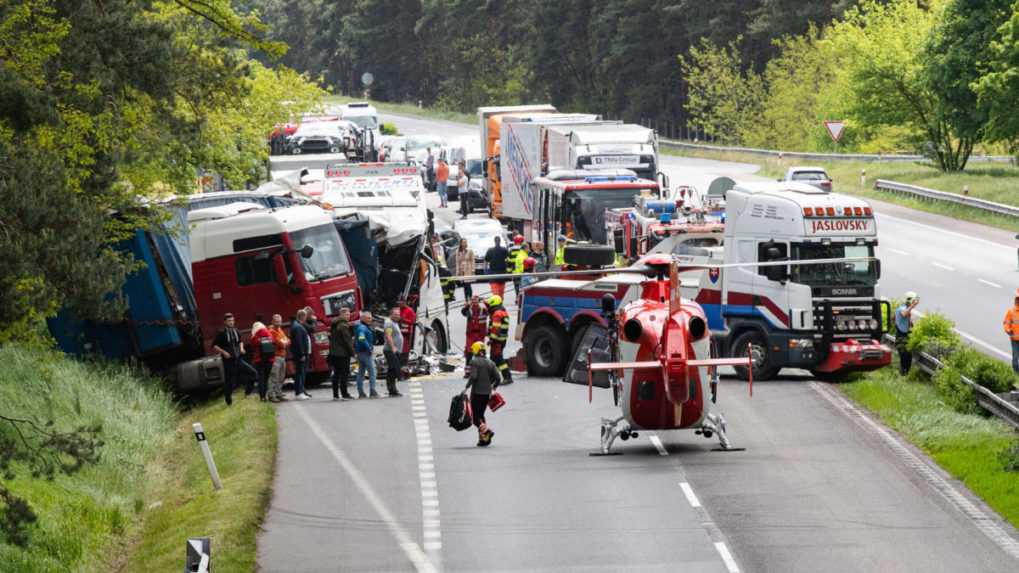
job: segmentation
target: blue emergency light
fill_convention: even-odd
[[[634,176],[589,176],[585,178],[585,183],[591,184],[591,183],[614,182],[635,182],[638,178]]]
[[[666,213],[675,213],[676,209],[676,205],[674,201],[659,200],[657,201],[645,201],[643,204],[644,212],[648,215],[656,215]]]
[[[672,218],[672,214],[670,213],[665,212],[660,214],[660,218],[659,219],[661,223],[666,224],[671,223]]]

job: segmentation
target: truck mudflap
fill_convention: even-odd
[[[826,359],[816,366],[812,371],[822,373],[842,373],[854,371],[864,372],[878,369],[891,364],[892,351],[889,347],[877,341],[871,340],[860,341],[853,339],[831,343]]]

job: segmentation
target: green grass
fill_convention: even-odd
[[[254,571],[256,567],[256,543],[258,531],[270,499],[277,443],[275,410],[253,396],[246,398],[235,397],[234,406],[228,407],[220,400],[194,409],[183,416],[171,441],[149,473],[150,486],[147,491],[146,506],[152,508],[146,511],[131,551],[120,570],[126,572],[180,570],[184,554],[185,540],[189,537],[210,537],[215,571],[221,573]],[[215,491],[190,425],[197,421],[203,423],[224,487],[221,491]]]
[[[174,426],[176,414],[170,399],[153,380],[122,366],[80,364],[48,351],[32,350],[7,345],[0,348],[0,412],[8,416],[40,420],[55,419],[57,431],[70,431],[83,425],[102,424],[104,445],[99,462],[69,476],[58,476],[53,480],[33,479],[22,470],[16,479],[5,482],[14,494],[26,498],[39,520],[30,528],[30,543],[24,548],[0,542],[0,571],[55,572],[101,570],[104,552],[112,541],[125,533],[144,507],[145,474],[147,465],[166,444]],[[0,431],[11,432],[7,424],[1,424]]]
[[[382,102],[345,96],[330,96],[325,99],[327,104],[340,104],[355,101],[368,101],[381,112],[408,115],[431,119],[437,119],[473,125],[477,125],[477,118],[476,114],[444,110],[428,107],[419,108],[416,103],[400,103]]]
[[[924,451],[947,472],[964,483],[967,487],[1013,525],[1019,527],[1019,473],[1007,471],[999,457],[1000,453],[1019,440],[1009,427],[997,419],[957,413],[943,402],[931,384],[902,378],[892,367],[866,375],[862,380],[840,386],[846,394],[876,414],[885,423]]]
[[[1006,204],[1019,205],[1019,167],[998,163],[970,163],[966,170],[960,173],[942,173],[929,164],[910,162],[821,161],[768,157],[746,153],[697,150],[678,150],[661,148],[663,153],[761,165],[760,176],[777,179],[783,175],[788,167],[798,165],[823,166],[832,178],[835,191],[898,204],[912,208],[997,227],[1012,231],[1019,231],[1019,219],[993,214],[977,209],[937,202],[922,201],[874,190],[873,186],[875,179],[885,179],[955,193],[962,193],[963,187],[968,185],[971,196]],[[866,185],[861,187],[861,170],[866,170]]]

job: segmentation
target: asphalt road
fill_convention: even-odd
[[[941,475],[918,456],[910,460],[857,415],[845,411],[831,387],[791,376],[756,385],[751,399],[744,383],[725,379],[720,397],[732,440],[743,452],[713,452],[716,443],[683,431],[616,443],[617,457],[588,457],[597,446],[599,420],[616,412],[604,391],[588,405],[585,388],[549,379],[526,379],[503,390],[509,405],[488,418],[497,434],[491,449],[476,448],[474,431],[454,432],[445,425],[450,398],[463,384],[457,372],[401,385],[405,398],[332,403],[327,388],[315,391],[315,401],[279,405],[280,448],[274,497],[259,545],[259,564],[262,571],[931,571],[1017,571],[1019,564],[990,540],[928,475]],[[919,291],[926,309],[943,308],[965,331],[999,349],[994,337],[1000,298],[1010,299],[1004,274],[1014,273],[1015,259],[1005,260],[1006,236],[981,228],[971,228],[878,204],[885,289]],[[685,173],[726,173],[726,164],[668,157],[663,162],[675,185]],[[470,134],[471,128],[455,123],[394,118],[404,133]],[[456,346],[462,345],[463,319],[455,313],[450,324]],[[971,305],[986,305],[994,319],[982,321]],[[437,216],[450,222],[456,214],[440,209]],[[1000,275],[980,270],[1005,265]],[[737,166],[744,177],[754,166]],[[977,279],[1002,285],[999,290]],[[963,493],[966,502],[982,506]]]

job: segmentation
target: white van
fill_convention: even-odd
[[[379,127],[379,122],[377,109],[372,105],[366,102],[353,102],[341,106],[340,114],[342,119],[352,122],[362,129],[365,128],[378,131]]]

